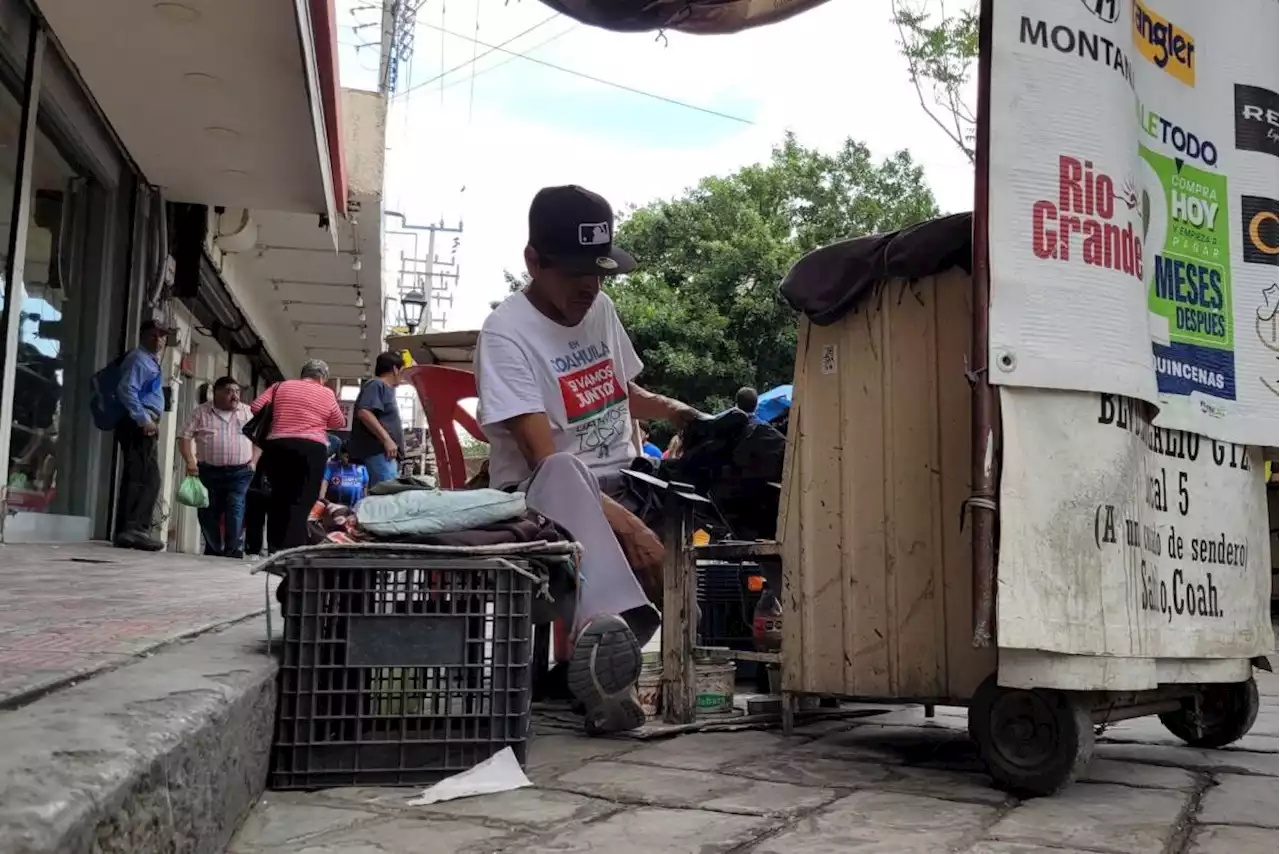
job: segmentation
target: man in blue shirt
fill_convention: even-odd
[[[117,506],[114,544],[118,547],[159,552],[165,545],[150,535],[155,507],[162,486],[158,458],[158,424],[165,407],[159,355],[165,348],[171,330],[148,318],[140,327],[139,346],[127,353],[121,363],[116,396],[125,413],[113,431],[120,450],[121,473]]]
[[[396,353],[384,352],[377,357],[375,364],[375,377],[364,383],[354,404],[354,421],[347,445],[351,459],[363,465],[368,470],[368,484],[370,488],[381,482],[394,479],[399,476],[398,460],[403,456],[403,430],[395,390],[399,383],[403,364],[402,358]]]

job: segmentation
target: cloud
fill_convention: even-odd
[[[922,112],[898,51],[889,2],[831,2],[787,22],[728,37],[625,35],[587,28],[558,17],[508,46],[529,56],[617,84],[610,86],[496,51],[477,60],[471,77],[472,42],[430,28],[442,25],[433,8],[423,7],[408,82],[420,87],[393,100],[388,126],[387,205],[415,222],[464,222],[458,258],[460,276],[448,327],[473,329],[484,319],[489,301],[503,296],[502,270],[521,268],[528,202],[538,187],[576,182],[603,194],[618,208],[676,195],[708,174],[725,174],[766,157],[788,128],[805,144],[830,150],[850,136],[866,143],[878,157],[906,147],[922,165],[944,211],[969,210],[973,179],[968,161]],[[474,2],[449,5],[443,27],[457,33],[478,32],[478,40],[495,45],[549,17],[550,9],[531,0],[504,5],[482,1],[477,32]],[[744,119],[736,121],[618,88],[627,87]],[[462,64],[466,67],[424,86],[443,70]],[[396,240],[388,240],[388,260],[398,264]]]

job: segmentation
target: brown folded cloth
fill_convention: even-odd
[[[530,542],[541,540],[549,542],[562,542],[570,538],[553,523],[530,510],[519,517],[463,531],[398,538],[394,541],[441,546],[483,546]]]

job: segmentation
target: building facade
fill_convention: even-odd
[[[181,471],[174,443],[181,424],[219,376],[233,375],[249,393],[296,372],[305,358],[324,358],[336,376],[358,381],[380,349],[383,154],[387,100],[380,93],[342,90],[338,78],[333,0],[213,0],[84,2],[80,0],[0,0],[0,330],[0,458],[7,468],[0,489],[0,541],[75,541],[109,536],[117,466],[111,435],[95,428],[89,411],[90,378],[135,341],[138,325],[147,317],[160,318],[178,330],[162,359],[167,397],[160,442],[165,482],[155,519],[155,534],[179,551],[199,549],[194,513],[172,500]]]

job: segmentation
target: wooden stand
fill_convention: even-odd
[[[665,557],[662,623],[662,704],[664,721],[669,724],[688,724],[694,721],[696,713],[696,679],[694,667],[694,652],[697,636],[696,566],[688,545],[692,531],[693,502],[704,501],[690,492],[680,491],[676,484],[670,484],[665,503],[666,514],[664,535]]]
[[[697,688],[694,664],[698,625],[697,588],[697,560],[739,561],[780,560],[780,548],[777,542],[721,543],[702,546],[690,546],[694,504],[710,503],[681,484],[672,483],[667,496],[664,539],[665,552],[662,636],[663,666],[662,687],[664,723],[673,724],[692,724],[696,718]],[[780,654],[733,650],[730,656],[736,660],[782,665]],[[784,721],[790,705],[784,701]]]

